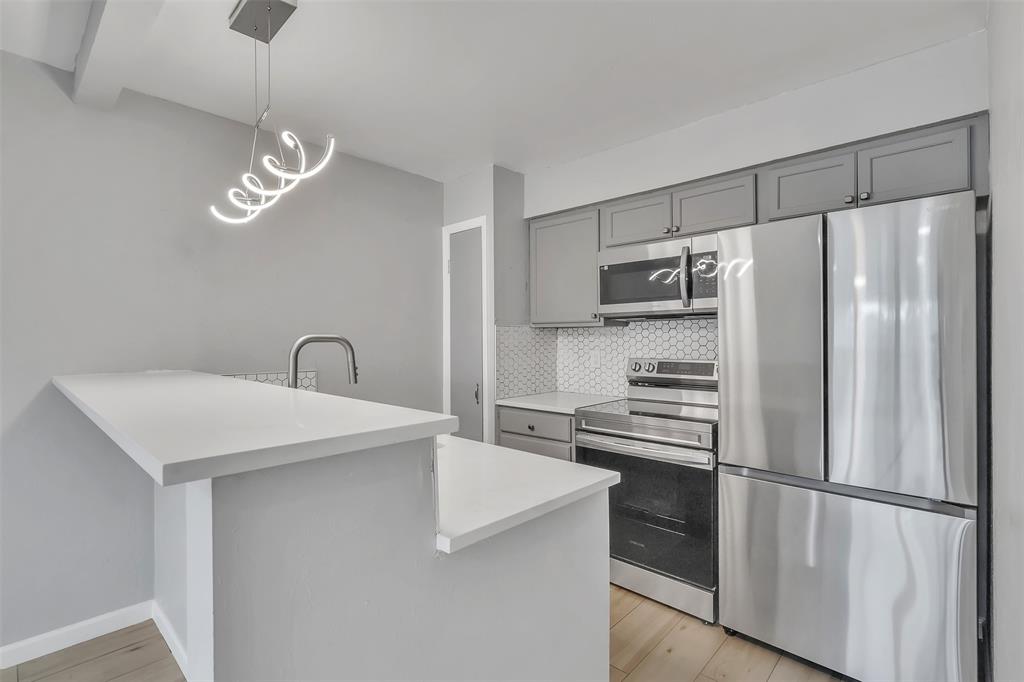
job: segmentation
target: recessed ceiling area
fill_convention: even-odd
[[[448,180],[492,163],[518,170],[564,162],[670,129],[743,105],[984,29],[987,5],[977,2],[343,2],[300,0],[298,9],[272,42],[271,126],[276,121],[312,142],[334,133],[340,150],[440,180]],[[124,77],[124,87],[250,124],[253,119],[253,42],[226,27],[235,0],[165,0]],[[28,12],[5,0],[2,48],[66,68],[68,48],[55,49],[56,32],[36,46],[12,39]],[[81,4],[50,1],[30,5],[62,8],[67,22],[81,15]]]

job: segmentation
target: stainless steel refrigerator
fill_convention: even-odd
[[[976,506],[978,502],[975,199],[972,191],[728,230],[719,234],[720,434],[719,500],[720,622],[726,626],[859,680],[971,680],[977,678]]]

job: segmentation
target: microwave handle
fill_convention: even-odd
[[[686,245],[681,248],[679,267],[679,280],[680,297],[683,308],[691,308],[690,283],[690,246]]]

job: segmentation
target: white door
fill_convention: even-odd
[[[454,436],[483,441],[483,379],[482,242],[481,227],[454,232],[450,235],[448,272],[450,299],[450,394],[451,414],[459,417],[460,429]]]

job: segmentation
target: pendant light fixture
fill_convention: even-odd
[[[328,135],[323,156],[310,167],[304,148],[296,135],[286,130],[277,135],[278,156],[264,155],[261,161],[263,168],[272,178],[270,187],[265,186],[254,170],[257,143],[260,130],[270,111],[270,41],[296,8],[295,0],[239,0],[229,19],[231,29],[253,37],[253,70],[255,119],[248,172],[241,174],[241,187],[232,187],[227,192],[227,200],[237,210],[236,215],[223,214],[214,204],[209,207],[210,212],[221,221],[231,224],[243,224],[251,221],[306,179],[320,172],[331,158],[335,142],[333,136]],[[266,104],[261,113],[259,105],[258,43],[265,42],[267,55],[266,82]]]

